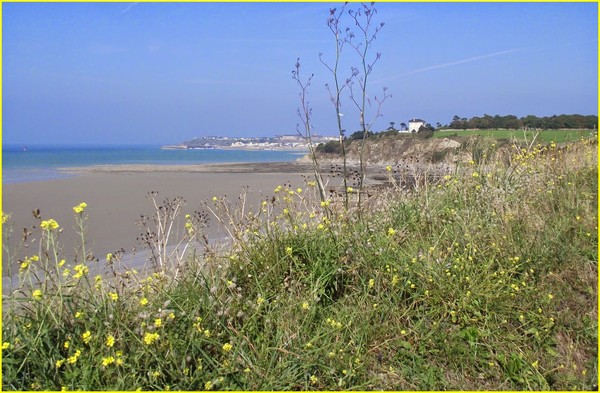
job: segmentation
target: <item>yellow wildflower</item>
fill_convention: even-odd
[[[108,294],[111,300],[113,301],[117,301],[119,297],[117,293],[112,292]]]
[[[72,208],[76,214],[79,214],[83,212],[87,206],[88,205],[84,202],[83,202],[78,205]]]
[[[304,303],[303,301],[302,308],[304,310],[308,310],[309,308],[309,303],[305,301]]]
[[[222,347],[223,351],[227,352],[231,351],[233,347],[232,346],[230,343],[225,343]]]
[[[91,340],[91,336],[92,336],[90,331],[88,330],[82,334],[82,338],[85,344],[89,344],[89,343]]]
[[[64,364],[65,360],[66,359],[60,359],[55,362],[55,367],[58,368],[59,368]]]
[[[259,296],[257,300],[257,304],[260,305],[262,305],[265,301],[265,299],[261,296]]]
[[[394,236],[396,233],[395,229],[391,227],[390,227],[387,232],[388,236]]]
[[[67,358],[67,362],[70,364],[72,364],[76,363],[81,354],[81,352],[80,350],[76,350],[75,354]]]
[[[146,297],[142,297],[144,298],[140,299],[139,304],[142,306],[144,306],[148,304],[148,299]]]
[[[9,342],[3,342],[2,346],[2,350],[9,349],[11,345]]]
[[[109,357],[104,357],[102,360],[102,365],[106,367],[107,366],[115,362],[115,358],[112,356],[107,356]]]
[[[78,264],[73,268],[76,273],[73,277],[77,279],[80,278],[88,273],[89,271],[88,267],[83,264]]]
[[[160,338],[159,334],[157,333],[147,333],[149,332],[145,333],[143,340],[146,345],[150,345],[152,344]]]
[[[386,170],[387,172],[391,172],[392,170],[392,166],[388,165],[387,167],[386,165]]]
[[[56,229],[60,226],[59,225],[54,219],[50,219],[41,222],[40,226],[42,230],[46,230],[51,231]]]
[[[115,337],[111,335],[108,335],[105,341],[105,345],[110,348],[111,347],[113,347],[115,343]]]
[[[160,318],[156,318],[154,322],[154,326],[157,327],[157,328],[162,326],[162,319]]]
[[[32,292],[32,295],[33,299],[38,300],[40,300],[42,297],[42,291],[38,289]]]

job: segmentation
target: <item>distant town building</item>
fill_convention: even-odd
[[[289,143],[294,142],[299,142],[303,141],[303,139],[300,135],[296,134],[292,135],[276,135],[275,138],[279,140],[281,142],[285,142]]]
[[[418,132],[421,126],[425,126],[426,122],[424,120],[418,119],[410,119],[408,125],[408,132]]]

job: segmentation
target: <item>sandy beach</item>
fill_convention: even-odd
[[[201,208],[203,202],[210,200],[213,196],[226,197],[230,200],[237,199],[244,187],[248,187],[248,203],[256,207],[266,195],[273,195],[273,190],[278,185],[288,181],[293,185],[304,186],[304,175],[310,175],[309,166],[290,163],[253,164],[225,164],[174,166],[144,165],[126,166],[108,166],[68,169],[76,176],[55,180],[3,185],[3,211],[11,215],[14,231],[11,247],[22,238],[23,229],[40,223],[33,216],[32,211],[40,208],[42,219],[54,218],[63,230],[59,238],[67,260],[74,255],[78,236],[74,228],[75,222],[72,207],[84,201],[88,204],[86,211],[88,217],[88,247],[102,260],[107,253],[122,249],[130,253],[134,246],[139,250],[141,246],[136,240],[142,231],[136,223],[141,214],[151,214],[153,210],[152,201],[147,197],[149,191],[158,191],[158,199],[183,197],[186,201],[183,213],[190,213]],[[207,233],[212,240],[224,235],[213,219]],[[31,250],[25,250],[25,256],[37,253],[37,245],[30,245]],[[3,266],[3,271],[6,275],[7,266]]]

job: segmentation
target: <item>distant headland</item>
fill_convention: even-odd
[[[175,145],[165,145],[160,148],[165,149],[228,149],[251,150],[308,150],[308,141],[303,137],[299,135],[277,135],[273,137],[238,137],[216,136],[210,136],[196,137],[191,140]],[[337,137],[332,137],[315,135],[312,138],[313,143],[327,142],[333,140],[337,140]]]

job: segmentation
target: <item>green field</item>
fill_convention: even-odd
[[[537,140],[540,142],[554,142],[559,143],[579,140],[583,138],[586,139],[595,134],[595,131],[589,130],[548,130],[534,131],[512,130],[441,130],[434,133],[434,138],[442,138],[452,136],[488,136],[497,139],[510,139],[514,138],[518,140],[524,140],[525,138],[530,142],[537,133]]]

